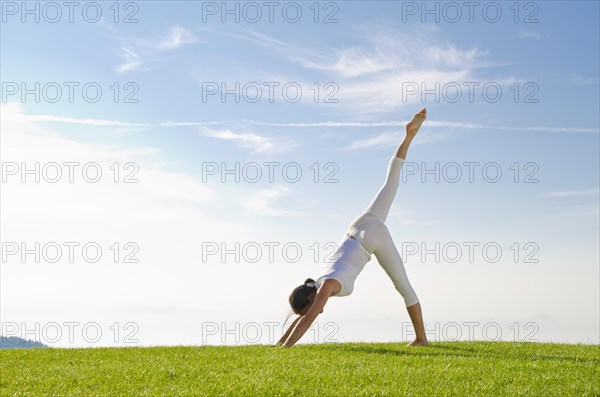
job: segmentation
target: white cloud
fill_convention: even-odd
[[[367,49],[363,48],[352,47],[341,51],[333,62],[329,63],[321,63],[306,59],[301,59],[304,66],[329,72],[334,73],[347,78],[352,78],[390,71],[399,68],[403,63],[406,67],[406,60],[400,60],[378,51],[371,52]]]
[[[519,126],[509,127],[484,125],[476,123],[466,122],[458,122],[439,120],[426,120],[423,125],[426,127],[441,128],[472,129],[485,129],[489,130],[494,129],[499,130],[539,132],[592,133],[600,132],[600,128],[574,127],[555,127],[537,126],[523,127]],[[364,127],[368,128],[373,127],[404,127],[409,120],[393,121],[358,122],[348,121],[328,121],[312,122],[290,123],[279,123],[263,122],[250,120],[247,122],[258,125],[306,128],[319,127]]]
[[[541,195],[547,197],[557,197],[564,198],[568,197],[589,196],[595,196],[599,194],[599,189],[589,189],[587,190],[571,190],[557,191],[547,192]]]
[[[379,147],[398,146],[402,141],[406,135],[405,130],[380,134],[374,137],[354,141],[342,149],[349,151],[365,149],[371,147]],[[450,139],[451,137],[447,135],[435,134],[428,133],[430,134],[421,134],[416,137],[412,144],[416,145],[432,143],[443,141]]]
[[[243,148],[251,150],[252,153],[275,154],[280,154],[288,151],[295,145],[293,142],[284,140],[271,138],[253,133],[237,133],[227,129],[215,130],[205,127],[200,131],[203,135],[223,140],[233,141]]]
[[[200,122],[184,122],[164,121],[166,122],[161,122],[158,124],[159,126],[170,127],[178,127],[197,126],[214,125],[226,123],[224,121],[220,121]]]
[[[27,115],[27,119],[34,122],[52,122],[83,125],[94,126],[119,127],[150,127],[152,124],[144,123],[139,123],[116,120],[99,119],[89,118],[76,118],[53,115],[45,114],[47,115],[39,114],[37,115]]]
[[[396,132],[392,133],[387,133],[381,134],[371,138],[363,139],[354,141],[349,144],[346,148],[346,150],[356,150],[371,147],[388,146],[396,144],[402,140],[404,134],[401,132]]]
[[[437,46],[424,40],[404,34],[395,41],[383,40],[376,42],[370,47],[353,47],[336,52],[335,58],[331,61],[321,63],[305,59],[303,61],[304,66],[311,68],[327,71],[345,78],[354,78],[374,75],[397,74],[403,71],[405,75],[415,76],[428,72],[441,72],[441,69],[448,68],[470,69],[484,65],[480,60],[489,53],[478,49],[460,50],[453,45]]]
[[[227,123],[223,121],[214,121],[200,122],[196,121],[190,122],[167,121],[156,123],[129,122],[129,121],[103,119],[89,118],[79,118],[69,117],[47,114],[33,114],[27,116],[29,120],[39,122],[52,122],[92,126],[117,127],[132,127],[132,130],[137,130],[152,127],[181,127],[198,126],[215,125]]]
[[[527,30],[520,30],[518,34],[520,38],[527,39],[540,40],[542,39],[542,35],[541,33],[537,31]]]
[[[51,122],[103,127],[118,127],[119,132],[137,132],[154,127],[167,127],[171,128],[190,127],[201,127],[201,135],[232,142],[253,153],[276,155],[288,152],[298,145],[292,141],[281,138],[274,138],[257,134],[253,132],[235,132],[229,129],[212,129],[207,126],[228,124],[230,121],[166,121],[154,123],[128,122],[130,121],[85,118],[77,118],[45,114],[27,115],[28,120],[34,122]],[[401,130],[383,133],[370,137],[353,141],[341,149],[345,151],[361,150],[371,147],[384,147],[397,145],[404,136],[404,127],[409,120],[377,121],[373,122],[355,121],[333,121],[276,123],[253,120],[244,121],[252,125],[293,128],[346,127],[372,128],[389,127],[401,127]],[[542,126],[524,127],[506,127],[488,126],[470,122],[459,122],[440,120],[426,120],[422,126],[431,128],[474,129],[541,132],[562,133],[599,133],[600,129],[596,128],[574,127],[546,127]],[[446,133],[442,134],[430,133],[418,136],[414,143],[415,145],[435,143],[454,138]]]
[[[427,34],[409,33],[395,29],[388,29],[371,26],[368,30],[363,28],[359,39],[363,39],[364,44],[343,48],[328,48],[324,46],[309,49],[261,34],[253,32],[246,32],[246,38],[255,43],[269,47],[286,56],[292,61],[305,67],[325,74],[325,78],[338,85],[341,89],[333,96],[340,101],[332,106],[344,108],[354,113],[371,114],[393,112],[404,106],[421,103],[421,92],[423,88],[431,90],[437,83],[441,87],[451,83],[461,84],[467,82],[481,81],[476,70],[502,64],[486,60],[490,52],[475,47],[461,48],[457,45],[439,40],[435,37],[436,31],[431,31]],[[496,76],[490,80],[499,84],[514,83],[516,79]],[[418,93],[411,96],[409,90],[418,85]],[[298,79],[289,78],[274,81],[290,81]]]
[[[163,52],[178,49],[186,45],[198,43],[199,39],[191,32],[187,29],[178,25],[174,25],[170,29],[167,35],[161,38],[147,39],[143,39],[127,37],[123,37],[119,40],[123,43],[117,53],[123,62],[116,66],[116,72],[121,74],[138,70],[144,67],[149,67],[147,64],[151,61],[156,61]]]
[[[2,292],[3,316],[7,310],[5,321],[42,321],[41,317],[33,318],[30,310],[48,311],[60,306],[62,315],[54,313],[53,321],[81,321],[86,318],[102,323],[113,323],[118,316],[134,319],[137,314],[123,311],[125,306],[148,305],[197,306],[217,291],[210,285],[198,291],[198,280],[223,278],[227,273],[218,256],[211,257],[208,263],[202,262],[201,243],[207,241],[247,241],[257,232],[254,226],[221,215],[212,207],[222,205],[223,196],[217,189],[186,173],[166,171],[155,165],[162,161],[160,149],[148,146],[128,146],[86,143],[62,136],[60,129],[49,128],[24,112],[22,104],[2,104],[1,113],[2,144],[0,149],[4,167],[9,163],[23,164],[30,170],[39,162],[38,170],[51,162],[61,165],[68,161],[80,163],[73,173],[75,182],[69,184],[67,168],[62,166],[63,175],[55,184],[42,177],[36,184],[31,174],[23,184],[19,175],[2,172],[7,179],[1,190],[1,231],[4,242],[27,242],[29,248],[37,241],[43,245],[48,242],[99,243],[104,253],[99,263],[84,263],[77,254],[75,263],[68,263],[65,258],[58,263],[34,263],[32,258],[25,264],[9,261],[2,264],[2,277],[5,282]],[[135,242],[140,249],[135,255],[138,263],[114,263],[110,248],[115,243]],[[85,182],[82,177],[83,164],[97,163],[103,176],[98,183]],[[119,182],[114,182],[114,163],[119,163]],[[123,179],[132,173],[137,183],[123,183]],[[125,163],[137,164],[137,168],[124,168]],[[112,308],[103,312],[102,307]]]
[[[435,220],[429,220],[418,218],[414,216],[414,212],[411,210],[405,209],[403,210],[398,210],[390,212],[391,217],[395,219],[399,224],[404,225],[421,225],[425,226],[438,224],[439,222]]]
[[[294,211],[271,208],[272,202],[291,193],[292,189],[288,187],[275,187],[273,188],[261,190],[249,198],[244,202],[244,206],[254,213],[259,215],[274,216],[302,215],[306,212],[300,211]]]
[[[67,161],[74,161],[83,164],[94,162],[100,165],[101,170],[107,175],[97,184],[75,182],[72,187],[62,179],[53,186],[62,186],[62,181],[68,184],[63,189],[70,191],[68,195],[60,198],[57,202],[84,207],[88,204],[92,208],[99,205],[101,198],[94,196],[100,192],[116,204],[120,198],[133,206],[120,206],[113,209],[112,215],[125,214],[129,216],[137,209],[143,210],[147,206],[183,203],[199,205],[216,199],[216,192],[195,179],[184,174],[164,171],[152,166],[157,162],[160,149],[153,147],[125,147],[78,142],[64,137],[53,130],[43,127],[38,123],[42,118],[25,114],[21,104],[2,104],[2,158],[4,163],[10,162],[32,164],[36,162],[43,164],[54,162],[60,164]],[[110,168],[116,161],[120,164],[134,163],[139,167],[135,174],[140,181],[126,188],[112,181],[113,175]],[[45,182],[31,186],[15,184],[14,181],[19,179],[18,175],[8,177],[9,181],[2,191],[10,196],[23,190],[44,189]],[[38,200],[37,197],[23,197],[24,201]],[[13,208],[8,217],[10,218],[18,208]],[[132,168],[121,176],[134,172]],[[70,196],[73,190],[78,193],[74,196]],[[56,188],[56,194],[61,194],[60,189]],[[48,211],[47,215],[51,216],[53,211]],[[6,218],[3,218],[3,227],[6,223]],[[40,211],[44,211],[43,206],[39,206]]]
[[[520,131],[543,132],[554,132],[575,133],[596,133],[600,132],[600,128],[573,127],[554,127],[536,126],[531,127],[486,127],[486,128],[502,130]]]
[[[587,78],[585,77],[579,73],[578,73],[573,72],[568,75],[568,82],[577,85],[589,85],[598,84],[598,79],[591,78]]]
[[[162,50],[169,50],[176,49],[186,44],[193,44],[198,42],[198,39],[188,30],[180,26],[172,26],[168,35],[168,36],[161,40],[156,44],[156,48]]]
[[[131,49],[124,45],[123,45],[118,52],[118,56],[122,59],[122,63],[118,65],[116,69],[117,73],[124,73],[137,70],[142,65],[142,61],[139,55],[137,54]]]
[[[409,120],[388,121],[363,122],[345,121],[329,121],[313,122],[291,123],[277,123],[248,120],[249,123],[268,126],[295,127],[305,128],[314,127],[403,127],[407,124]],[[463,122],[440,121],[426,120],[423,125],[430,127],[446,127],[472,129],[475,128],[488,128],[479,124]]]

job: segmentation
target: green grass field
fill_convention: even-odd
[[[433,343],[428,347],[411,348],[402,343],[351,343],[308,345],[298,345],[290,349],[282,349],[270,346],[191,346],[136,348],[40,349],[16,349],[0,351],[0,395],[5,396],[185,396],[245,395],[250,396],[397,396],[401,395],[422,396],[600,396],[600,345],[576,345],[496,342],[450,342]]]

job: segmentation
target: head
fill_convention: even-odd
[[[303,284],[295,288],[292,292],[289,297],[289,302],[293,312],[300,315],[304,315],[308,310],[312,304],[317,291],[317,288],[313,279],[307,278]]]

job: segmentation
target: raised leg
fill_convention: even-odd
[[[411,142],[414,137],[415,137],[426,117],[427,112],[425,108],[420,111],[414,115],[410,122],[406,126],[406,136],[404,140],[401,145],[397,148],[396,156],[401,158],[406,159],[407,152]]]
[[[364,212],[371,213],[384,224],[396,195],[399,184],[401,171],[404,161],[405,160],[395,156],[389,161],[386,179],[383,185],[373,199]]]
[[[406,126],[406,135],[403,141],[397,149],[394,155],[390,160],[388,166],[386,180],[374,198],[363,213],[371,213],[384,224],[387,218],[391,206],[395,198],[399,183],[402,166],[405,160],[410,144],[417,133],[426,116],[426,109],[423,109],[415,114],[411,120]]]

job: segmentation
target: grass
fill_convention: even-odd
[[[0,351],[0,395],[5,396],[217,396],[222,395],[271,396],[491,396],[600,396],[600,346],[554,344],[492,342],[439,342],[426,347],[411,348],[402,343],[348,343],[295,346],[289,350],[269,346],[200,346],[66,349],[17,349]]]

